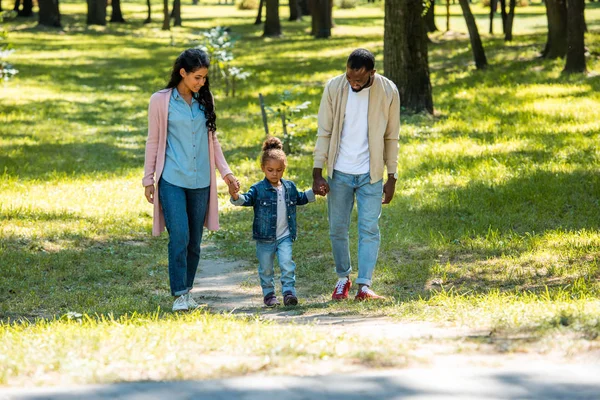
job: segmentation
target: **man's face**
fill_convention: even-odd
[[[367,71],[364,67],[358,70],[352,69],[347,65],[346,72],[346,77],[351,87],[354,92],[359,92],[363,89],[370,86],[372,83],[372,78],[376,70]]]

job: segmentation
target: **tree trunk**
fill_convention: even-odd
[[[289,20],[290,21],[301,21],[302,19],[302,11],[300,8],[299,0],[289,0],[290,15]]]
[[[87,25],[99,25],[104,26],[106,25],[107,9],[107,4],[106,0],[87,0],[88,11],[87,16]]]
[[[15,3],[13,10],[17,12],[17,16],[20,17],[29,17],[33,16],[33,1],[31,0],[23,0],[23,6],[21,10],[20,8],[21,2],[20,0],[16,0]]]
[[[490,0],[490,6],[489,25],[489,34],[493,34],[493,21],[495,13],[497,8],[497,4],[498,0]]]
[[[506,0],[499,0],[500,2],[501,13],[502,23],[503,34],[506,34],[506,30],[507,22],[508,15],[506,9]]]
[[[304,16],[310,16],[311,14],[309,7],[309,3],[308,0],[298,0],[300,9],[301,9],[301,15]]]
[[[516,0],[509,0],[509,11],[506,22],[505,32],[505,41],[512,41],[512,35],[513,25],[515,14]]]
[[[432,89],[430,79],[428,63],[427,34],[424,21],[422,17],[423,7],[422,0],[385,0],[384,32],[384,67],[385,75],[397,85],[400,94],[401,104],[403,108],[415,113],[425,111],[429,113],[433,113]]]
[[[317,21],[316,16],[317,12],[315,9],[317,0],[307,0],[307,4],[309,8],[310,11],[309,15],[311,15],[311,36],[315,36],[317,31]]]
[[[182,26],[181,7],[181,0],[173,0],[173,5],[172,16],[174,19],[174,26]]]
[[[151,1],[149,0],[147,0],[147,17],[145,21],[144,20],[144,24],[147,24],[151,22],[152,21],[151,16]]]
[[[435,4],[435,0],[429,0],[430,4],[425,15],[426,26],[428,32],[434,32],[438,31],[438,29],[435,22],[435,13],[434,8]]]
[[[586,26],[585,22],[584,11],[585,5],[584,0],[567,0],[567,10],[568,32],[567,36],[568,48],[566,55],[566,64],[563,73],[585,73],[587,70],[586,66],[584,36]]]
[[[279,17],[279,0],[266,0],[266,12],[263,37],[277,37],[281,36],[281,25]]]
[[[548,24],[548,32],[547,41],[544,49],[542,52],[541,57],[547,59],[553,59],[565,57],[567,50],[567,13],[566,0],[545,0]]]
[[[327,38],[331,37],[332,20],[331,13],[331,0],[312,0],[313,7],[312,8],[312,17],[314,25],[313,26],[314,33],[313,34],[315,38]]]
[[[446,0],[446,32],[449,32],[450,30],[450,0]]]
[[[121,9],[121,0],[112,0],[111,3],[111,17],[110,22],[121,23],[125,23]]]
[[[59,9],[59,0],[38,0],[39,7],[38,20],[39,25],[55,27],[62,27],[60,21],[61,17]]]
[[[169,4],[169,0],[163,0],[163,24],[161,29],[164,30],[170,30],[170,25]]]
[[[468,28],[470,39],[476,66],[477,69],[483,69],[487,67],[487,61],[478,30],[475,20],[470,8],[469,0],[459,0],[460,5]]]
[[[262,13],[264,2],[264,0],[260,0],[258,8],[258,12],[254,25],[258,25],[262,23]]]

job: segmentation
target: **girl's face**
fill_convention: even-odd
[[[183,85],[188,88],[191,92],[198,93],[205,83],[208,74],[208,70],[206,67],[202,67],[191,72],[186,72],[184,68],[180,68],[180,73],[183,79],[182,80]]]
[[[278,186],[285,170],[285,163],[281,160],[267,159],[264,164],[261,168],[265,175],[265,176],[270,183],[275,186]]]

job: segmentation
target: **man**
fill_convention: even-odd
[[[327,195],[330,233],[330,237],[338,280],[331,298],[337,300],[347,299],[351,287],[350,274],[352,270],[349,249],[349,226],[355,198],[357,203],[359,240],[358,251],[358,277],[355,282],[359,285],[355,300],[384,299],[371,289],[372,277],[377,260],[380,242],[379,221],[382,205],[390,203],[394,194],[397,175],[398,143],[400,119],[400,102],[398,90],[392,81],[376,73],[373,54],[364,49],[355,49],[348,58],[345,74],[333,78],[326,83],[320,106],[318,117],[318,136],[314,153],[313,178],[313,190],[316,194]],[[326,165],[328,180],[324,179],[322,171]],[[383,185],[384,167],[387,171],[387,182]]]

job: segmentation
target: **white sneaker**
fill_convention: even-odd
[[[188,302],[188,298],[187,293],[176,298],[173,304],[172,311],[187,311],[189,308]]]
[[[184,296],[187,296],[187,300],[188,308],[192,310],[194,310],[200,307],[200,303],[199,305],[193,298],[190,292],[189,292]]]

